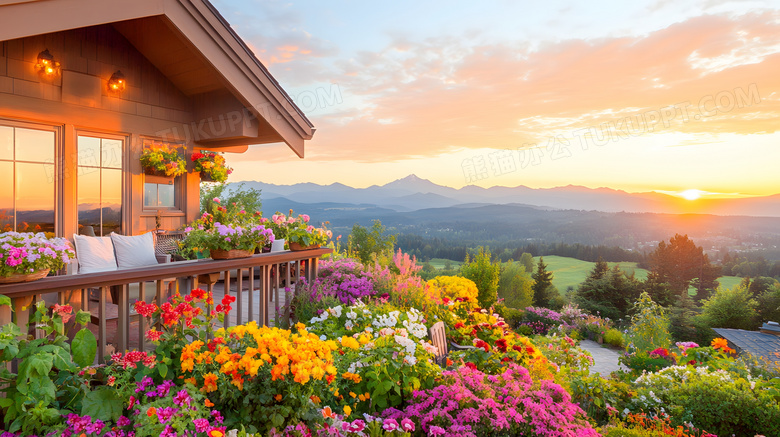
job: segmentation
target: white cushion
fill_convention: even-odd
[[[92,273],[117,270],[117,265],[114,253],[114,247],[110,237],[91,237],[74,234],[73,238],[79,265],[79,273]]]
[[[129,268],[149,266],[158,264],[154,249],[154,236],[152,232],[137,236],[124,236],[111,232],[110,237],[113,242],[118,268]]]

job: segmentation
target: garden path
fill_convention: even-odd
[[[595,341],[589,340],[582,340],[579,345],[580,348],[589,352],[593,356],[594,362],[590,369],[590,374],[598,373],[603,377],[608,377],[611,372],[619,370],[627,370],[626,368],[620,365],[618,359],[620,354],[618,351],[604,347]]]

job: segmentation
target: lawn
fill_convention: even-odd
[[[555,256],[544,256],[544,261],[547,266],[548,271],[552,271],[554,275],[553,280],[553,285],[562,293],[566,291],[569,286],[576,288],[583,282],[595,266],[596,262],[589,262],[567,257]],[[610,267],[619,264],[621,269],[627,273],[634,273],[637,279],[642,280],[646,279],[648,271],[637,267],[635,262],[622,262],[618,263],[610,262]],[[537,264],[540,257],[535,257],[534,260]]]
[[[446,263],[449,262],[453,267],[454,268],[458,268],[464,263],[460,261],[455,261],[444,259],[438,258],[434,258],[429,261],[431,265],[435,268],[440,270],[445,268]]]

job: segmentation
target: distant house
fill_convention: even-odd
[[[66,238],[89,224],[99,236],[114,231],[129,235],[154,229],[158,217],[164,229],[175,229],[196,218],[199,207],[199,176],[187,158],[189,172],[171,183],[144,175],[138,158],[144,148],[162,144],[177,147],[187,157],[196,150],[242,152],[254,144],[285,143],[301,158],[304,154],[304,142],[313,137],[313,125],[208,0],[57,0],[45,1],[17,0],[0,3],[0,210],[0,230],[49,231]]]
[[[728,340],[729,346],[735,349],[738,354],[747,353],[758,359],[776,367],[780,367],[780,324],[773,322],[763,324],[759,331],[749,331],[738,329],[715,328],[714,331],[719,335]]]

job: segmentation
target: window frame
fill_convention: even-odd
[[[180,215],[184,214],[184,205],[185,201],[184,188],[185,180],[187,173],[181,176],[175,177],[173,180],[174,194],[174,206],[146,206],[146,184],[149,183],[159,185],[163,185],[154,181],[159,177],[144,174],[143,168],[141,172],[142,177],[141,192],[141,210],[144,215],[157,215],[161,214],[168,215]],[[185,142],[181,141],[167,141],[160,138],[147,136],[140,136],[141,152],[154,143],[162,143],[183,153],[186,161],[186,156],[188,148]],[[159,187],[158,189],[158,199],[159,197]]]
[[[45,131],[54,133],[54,158],[53,162],[48,160],[40,161],[16,160],[16,134],[14,130],[14,154],[12,159],[0,158],[1,162],[11,162],[13,166],[12,188],[13,229],[16,231],[18,223],[17,198],[17,163],[28,164],[42,164],[51,165],[52,169],[53,187],[53,202],[52,206],[54,214],[53,223],[53,227],[55,236],[61,236],[63,226],[61,222],[62,216],[63,180],[62,164],[63,156],[63,129],[61,125],[30,122],[6,118],[0,118],[0,126],[15,129],[19,128],[24,129]]]

